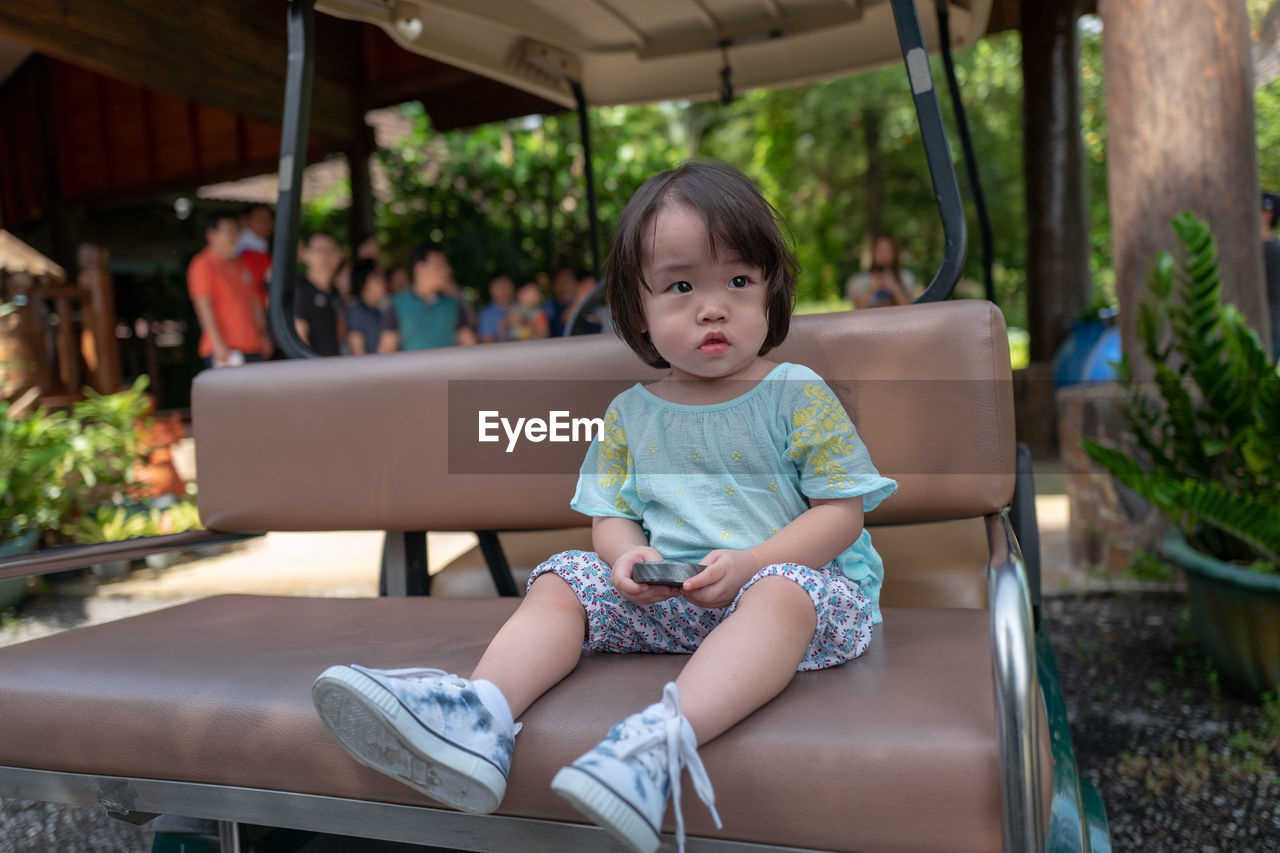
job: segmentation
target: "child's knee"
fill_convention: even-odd
[[[526,593],[526,601],[536,601],[539,605],[582,612],[583,606],[572,586],[563,578],[553,572],[545,572],[533,579]]]
[[[784,576],[773,575],[757,580],[743,595],[742,604],[749,601],[766,605],[772,613],[772,618],[783,620],[788,624],[804,630],[814,631],[817,620],[816,606],[810,594],[800,584]]]

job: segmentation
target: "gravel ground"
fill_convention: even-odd
[[[1264,706],[1245,703],[1218,686],[1216,674],[1201,653],[1186,620],[1184,595],[1129,594],[1109,596],[1063,597],[1046,601],[1045,616],[1061,677],[1081,773],[1099,789],[1109,814],[1113,844],[1117,851],[1280,851],[1280,701]]]
[[[1061,675],[1081,771],[1100,790],[1108,811],[1116,851],[1251,851],[1280,851],[1280,703],[1265,707],[1244,703],[1216,686],[1214,673],[1197,649],[1184,620],[1184,599],[1178,594],[1129,593],[1117,595],[1062,596],[1046,600],[1045,616]],[[0,850],[16,853],[143,853],[150,849],[152,831],[111,820],[94,807],[65,807],[0,798]],[[166,604],[149,600],[60,597],[27,603],[19,620],[8,619],[0,628],[0,647],[79,624],[118,618]]]

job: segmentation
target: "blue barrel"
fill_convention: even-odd
[[[1106,329],[1098,339],[1085,360],[1081,381],[1090,382],[1103,382],[1116,380],[1117,372],[1113,362],[1118,362],[1122,356],[1122,351],[1120,329],[1116,324]]]
[[[1076,384],[1083,381],[1085,364],[1093,348],[1108,327],[1102,318],[1095,318],[1072,320],[1070,334],[1059,350],[1054,360],[1053,371],[1055,386],[1059,388]]]

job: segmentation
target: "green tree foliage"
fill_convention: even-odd
[[[741,93],[732,103],[670,103],[593,109],[591,121],[602,252],[606,251],[622,205],[645,178],[692,156],[716,157],[737,165],[754,179],[791,224],[802,269],[801,298],[832,298],[842,293],[844,280],[863,266],[871,231],[887,231],[900,239],[904,263],[923,282],[930,280],[941,258],[943,236],[904,68],[896,64],[875,71],[796,88]],[[435,133],[419,105],[402,106],[413,123],[412,135],[379,154],[390,183],[390,198],[378,207],[378,227],[391,257],[402,259],[414,243],[432,238],[448,246],[458,280],[481,296],[489,276],[502,269],[526,278],[563,266],[586,267],[590,262],[582,153],[575,114],[533,117],[448,133]],[[956,53],[956,66],[995,234],[995,273],[998,299],[1015,326],[1025,319],[1025,186],[1023,178],[1021,45],[1017,32],[1004,32]],[[1091,205],[1094,274],[1107,285],[1111,245],[1106,200],[1105,123],[1099,24],[1087,17],[1081,23],[1082,121]],[[332,197],[310,204],[304,223],[345,235],[343,212]],[[977,234],[977,222],[958,141],[951,148],[967,206],[971,234]],[[947,125],[954,127],[940,60],[933,60]],[[980,279],[977,240],[971,241],[965,278]]]

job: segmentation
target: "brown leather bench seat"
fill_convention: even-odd
[[[310,701],[314,676],[334,662],[356,661],[387,667],[430,665],[467,673],[516,603],[513,599],[327,599],[221,596],[0,650],[0,688],[5,712],[0,765],[260,788],[408,804],[432,804],[419,794],[353,762],[324,730]],[[783,695],[702,750],[725,827],[718,833],[686,785],[685,812],[689,833],[836,851],[990,851],[1000,848],[999,765],[986,612],[976,610],[891,608],[867,655],[843,667],[799,676]],[[652,701],[686,659],[667,655],[588,656],[573,674],[529,709],[517,742],[510,787],[499,814],[577,822],[582,819],[549,791],[553,773],[590,747],[620,718]]]
[[[997,719],[994,670],[1007,694],[1036,695],[1026,587],[1008,556],[999,516],[1015,489],[1012,393],[1004,320],[987,302],[952,302],[798,318],[777,358],[805,363],[825,377],[849,410],[880,471],[900,481],[900,491],[867,517],[870,524],[901,526],[885,538],[885,621],[866,655],[839,668],[799,675],[782,695],[702,750],[726,828],[716,833],[700,803],[685,802],[689,834],[795,847],[845,851],[989,851],[1001,848],[1002,803],[1014,802],[1011,838],[1032,838],[1034,803],[1047,804],[1051,777],[1048,730],[1027,700]],[[497,598],[320,599],[224,596],[0,649],[0,783],[9,768],[200,783],[340,798],[321,802],[428,804],[413,791],[356,764],[327,734],[311,707],[310,683],[328,664],[354,662],[380,667],[433,666],[466,674],[517,601]],[[568,507],[584,445],[535,445],[524,455],[476,441],[477,411],[500,407],[513,416],[563,409],[598,417],[608,399],[627,385],[656,375],[611,337],[591,337],[360,358],[262,364],[201,374],[192,391],[202,518],[210,529],[231,532],[330,530],[533,530],[521,562],[549,550],[539,537],[571,536],[585,521]],[[517,744],[503,815],[581,823],[547,788],[553,772],[591,746],[620,718],[653,701],[685,661],[680,656],[587,656],[574,672],[528,711]],[[462,830],[475,850],[519,849],[484,835],[481,817]],[[991,532],[995,610],[985,611],[987,576],[980,543]],[[259,823],[228,806],[223,813],[183,812]],[[431,810],[432,821],[460,825],[453,815]],[[993,639],[1010,652],[993,658]]]

